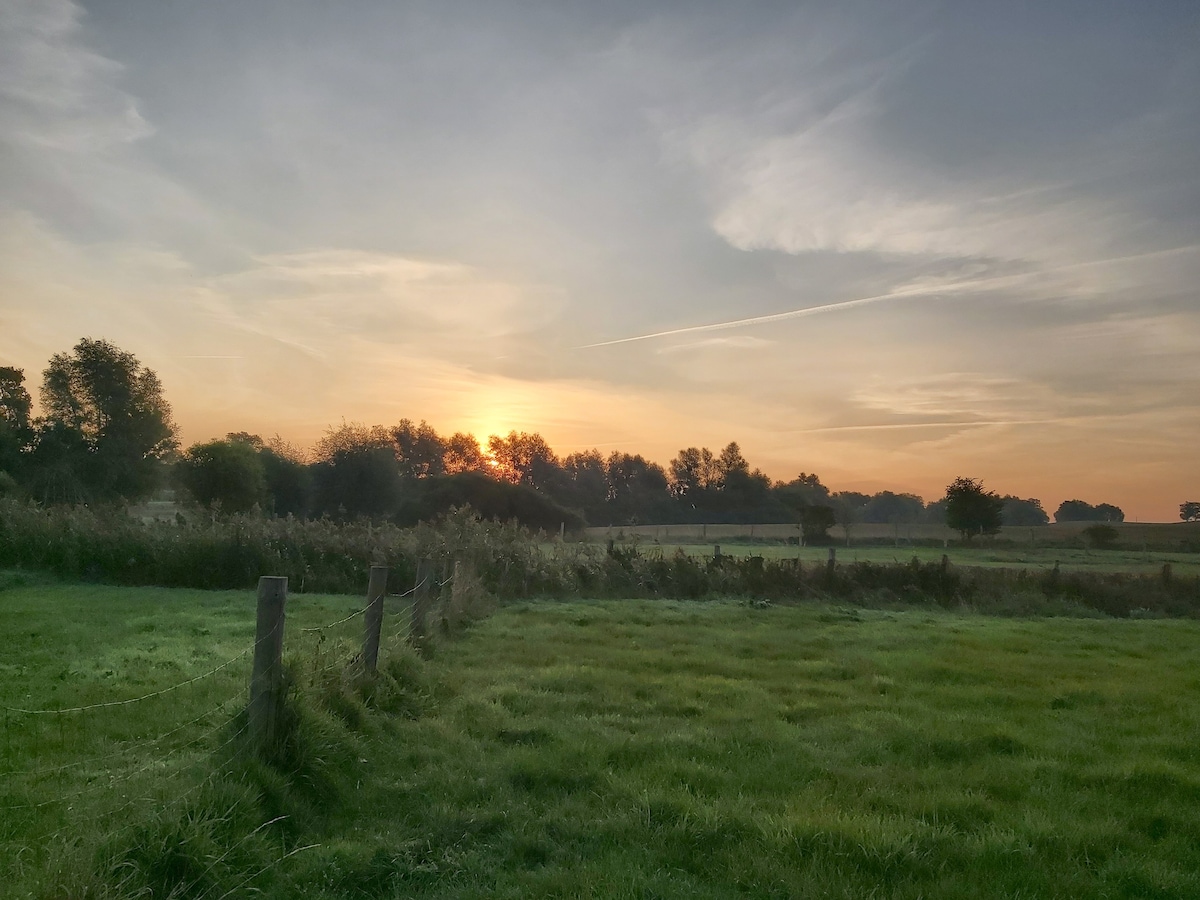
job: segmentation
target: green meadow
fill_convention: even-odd
[[[863,562],[879,564],[905,564],[916,558],[926,563],[940,561],[945,554],[953,565],[964,567],[1023,569],[1033,572],[1052,570],[1057,563],[1062,571],[1150,575],[1161,572],[1164,565],[1170,564],[1173,576],[1200,577],[1200,555],[1193,552],[1128,549],[1101,550],[1059,546],[1025,546],[1010,544],[941,547],[921,546],[902,546],[834,546],[836,560],[841,565]],[[828,559],[829,547],[800,547],[777,543],[751,543],[743,540],[734,542],[678,543],[637,542],[639,553],[659,551],[668,556],[680,550],[693,556],[712,556],[715,546],[720,546],[722,554],[736,557],[759,556],[769,559],[800,559],[803,564],[822,564]]]
[[[356,610],[358,597],[296,597],[289,607],[286,644],[310,736],[295,770],[309,780],[303,790],[250,778],[221,750],[235,735],[250,661],[236,658],[253,636],[253,595],[36,583],[0,591],[0,624],[7,638],[0,668],[0,702],[11,708],[61,708],[133,698],[206,676],[146,701],[76,713],[7,716],[0,779],[0,891],[15,897],[245,896],[338,898],[597,897],[881,897],[1200,897],[1200,623],[1188,620],[1004,619],[921,609],[872,611],[813,604],[790,606],[729,602],[622,601],[519,602],[438,643],[421,662],[396,637],[384,642],[384,661],[409,702],[372,705],[330,688],[327,677],[352,655],[362,620],[311,632]],[[403,601],[395,600],[384,627],[400,626]]]

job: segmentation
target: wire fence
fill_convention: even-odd
[[[253,676],[264,643],[277,647],[282,615],[276,627],[258,635],[241,649],[169,685],[152,685],[133,696],[113,696],[82,702],[64,698],[61,704],[29,702],[0,702],[4,730],[0,756],[0,883],[26,866],[39,864],[94,834],[112,839],[154,816],[176,815],[236,767],[242,747],[254,739]],[[387,621],[382,633],[390,648],[406,645],[422,648],[431,617],[459,588],[459,576],[425,563],[418,571],[416,583],[405,591],[368,595],[368,603],[321,624],[293,628],[286,647],[293,671],[316,681],[361,670],[373,618]],[[287,858],[317,845],[307,845],[282,854],[266,868],[250,874],[224,898],[232,896]],[[350,626],[361,619],[364,625],[361,649]],[[216,857],[210,866],[219,867],[224,857]],[[370,614],[375,603],[383,616]],[[82,687],[81,692],[96,690],[94,684]]]

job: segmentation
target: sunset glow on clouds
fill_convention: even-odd
[[[558,451],[626,448],[666,463],[682,446],[739,442],[750,461],[779,479],[814,470],[833,488],[912,490],[934,500],[955,475],[979,477],[1004,494],[1118,503],[1131,517],[1168,520],[1196,490],[1195,449],[1200,432],[1200,173],[1200,15],[1191,3],[982,11],[956,5],[819,6],[403,3],[247,5],[9,0],[0,9],[0,361],[22,367],[35,387],[48,358],[86,336],[108,338],[159,372],[187,443],[242,429],[311,444],[330,424],[425,419],[441,432],[540,431]]]

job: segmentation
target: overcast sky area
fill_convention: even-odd
[[[913,491],[932,501],[959,474],[1054,507],[1067,498],[1120,504],[1130,518],[1171,521],[1200,486],[1200,3],[1180,2],[926,3],[315,2],[0,0],[0,364],[23,367],[34,396],[48,358],[86,337],[107,338],[160,374],[186,445],[242,429],[309,445],[331,425],[425,419],[441,432],[539,431],[561,453],[592,447],[640,452],[666,465],[681,447],[739,442],[749,461],[780,480],[815,471],[833,489]]]

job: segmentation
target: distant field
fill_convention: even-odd
[[[777,524],[754,525],[653,525],[598,527],[585,529],[586,536],[591,540],[626,539],[656,540],[667,544],[692,543],[735,542],[739,540],[778,541],[796,540],[800,535],[797,525]],[[1147,548],[1178,550],[1181,544],[1188,543],[1194,548],[1200,548],[1200,522],[1154,523],[1127,523],[1114,524],[1119,534],[1118,543],[1125,551]],[[863,524],[851,526],[850,546],[860,542],[878,543],[889,542],[902,548],[914,542],[935,542],[958,543],[961,539],[959,533],[941,525],[905,525]],[[1081,532],[1092,523],[1068,523],[1034,527],[1005,527],[992,543],[1035,547],[1064,544],[1082,545]],[[839,547],[847,547],[845,528],[836,525],[829,533]],[[977,542],[986,545],[991,539],[981,538]]]
[[[814,605],[761,609],[725,602],[520,602],[479,623],[463,638],[440,645],[427,673],[435,685],[426,715],[363,734],[359,778],[327,824],[294,840],[307,848],[253,883],[269,897],[785,897],[886,898],[1133,897],[1192,898],[1200,895],[1200,679],[1195,663],[1200,623],[1177,620],[1012,620],[925,612],[871,612]],[[0,625],[7,635],[0,698],[5,705],[56,706],[138,695],[204,672],[242,648],[252,633],[251,594],[46,585],[0,591]],[[114,707],[93,719],[97,730],[70,731],[53,718],[36,732],[8,731],[0,776],[4,804],[52,801],[39,811],[5,812],[0,830],[1,879],[12,896],[33,895],[96,829],[133,828],[149,807],[171,804],[201,778],[200,749],[144,742],[224,701],[238,705],[246,672],[233,666],[195,697],[182,687],[165,705]],[[356,622],[340,627],[325,643],[301,631],[354,610],[359,598],[305,598],[290,610],[288,646],[308,657],[356,638]],[[71,771],[29,777],[17,771],[70,765]]]
[[[1062,571],[1123,572],[1134,574],[1153,574],[1161,571],[1164,564],[1170,564],[1174,575],[1181,577],[1200,577],[1200,555],[1191,553],[1117,550],[1087,550],[1062,547],[1021,548],[1002,545],[989,547],[967,548],[957,546],[948,548],[866,546],[834,547],[838,565],[851,564],[858,561],[876,563],[907,563],[915,557],[924,562],[938,561],[946,554],[953,565],[1036,570],[1049,570],[1058,562]],[[827,561],[829,548],[734,542],[720,544],[722,555],[745,556],[755,555],[773,559],[799,558],[805,563],[819,564]],[[692,555],[712,555],[713,544],[655,544],[651,542],[638,545],[646,552],[656,549],[668,555],[679,550]]]

